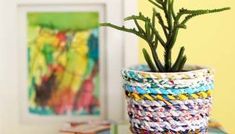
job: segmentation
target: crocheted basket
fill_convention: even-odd
[[[155,73],[149,72],[148,66],[144,65],[139,65],[126,69],[122,70],[122,76],[124,80],[123,87],[125,91],[128,108],[128,113],[131,127],[131,131],[135,134],[165,134],[163,133],[172,134],[188,134],[188,133],[192,134],[196,133],[205,134],[207,133],[207,127],[211,105],[211,91],[214,87],[214,76],[212,70],[204,67],[188,65],[183,69],[188,71],[172,73]]]

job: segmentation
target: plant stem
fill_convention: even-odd
[[[151,48],[152,55],[155,63],[159,71],[162,72],[164,71],[164,68],[161,63],[157,54],[156,49],[153,48],[153,47],[149,47]]]
[[[165,71],[168,71],[166,72],[170,71],[171,67],[171,50],[170,49],[166,49],[165,52],[164,61],[165,59]]]
[[[178,70],[180,67],[180,62],[182,61],[185,49],[184,47],[181,47],[180,51],[174,65],[173,65],[171,70],[174,71],[180,71]]]
[[[151,71],[156,72],[157,70],[152,61],[151,58],[148,53],[146,49],[144,48],[143,47],[142,51],[145,59],[147,63],[151,70]]]

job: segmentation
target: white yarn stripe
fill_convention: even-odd
[[[176,80],[172,81],[168,80],[154,80],[152,83],[153,83],[159,86],[159,87],[164,89],[165,88],[187,88],[185,87],[195,88],[200,87],[202,85],[210,85],[214,83],[214,81],[212,77],[213,76],[206,78],[205,77],[198,79],[182,80]],[[151,87],[151,83],[149,82],[139,83],[141,82],[131,81],[124,81],[124,84],[127,84],[132,86],[136,86],[140,87],[145,88]]]
[[[170,100],[169,103],[170,103],[174,106],[175,105],[181,105],[181,106],[190,104],[191,105],[197,105],[195,104],[202,105],[210,104],[212,103],[212,99],[210,96],[209,98],[203,99],[199,99],[187,100],[183,101],[177,100]],[[143,100],[136,101],[136,100],[130,98],[126,98],[128,104],[132,104],[139,105],[147,107],[153,106],[160,107],[164,106],[168,106],[165,102],[161,101],[157,101]]]
[[[210,117],[206,117],[198,120],[187,120],[179,122],[169,118],[167,122],[166,121],[162,122],[148,122],[143,120],[135,119],[130,120],[131,125],[135,127],[140,129],[144,129],[150,131],[160,131],[162,132],[167,129],[168,130],[179,131],[183,131],[192,130],[194,131],[203,127],[206,127],[208,123],[208,118]]]
[[[134,77],[138,79],[152,78],[155,79],[167,79],[176,80],[187,79],[191,79],[205,77],[210,76],[214,74],[212,70],[208,69],[203,69],[192,71],[185,72],[173,73],[155,73],[140,71],[133,69],[125,69],[123,70],[122,71],[122,75],[125,77],[131,78]]]
[[[162,110],[164,111],[153,109],[149,109],[143,110],[145,109],[139,109],[131,107],[132,108],[128,107],[128,112],[132,113],[134,115],[132,116],[145,117],[150,117],[156,119],[156,118],[167,117],[171,117],[169,116],[176,117],[184,117],[188,116],[192,117],[194,115],[198,115],[203,114],[201,115],[209,114],[210,110],[211,110],[211,106],[206,106],[200,109],[186,110],[178,111],[180,110]]]

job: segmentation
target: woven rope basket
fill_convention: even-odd
[[[214,78],[213,71],[210,69],[198,66],[185,66],[184,72],[170,73],[153,73],[149,72],[149,68],[145,65],[139,65],[126,69],[122,70],[123,84],[123,88],[125,91],[127,103],[128,108],[127,108],[130,121],[131,131],[135,134],[189,134],[187,133],[194,134],[200,133],[201,134],[206,134],[207,130],[209,115],[211,108],[211,91],[214,87]]]

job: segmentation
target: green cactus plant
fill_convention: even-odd
[[[111,27],[115,29],[127,32],[132,33],[143,39],[147,42],[151,50],[152,58],[149,54],[145,48],[143,48],[143,53],[144,57],[152,72],[176,72],[183,71],[183,68],[187,60],[185,53],[185,48],[182,46],[174,63],[172,63],[172,50],[176,42],[177,37],[180,29],[186,29],[186,25],[188,21],[197,16],[224,11],[231,9],[228,7],[217,9],[207,10],[209,9],[203,10],[191,10],[182,8],[175,14],[174,7],[174,0],[147,0],[154,5],[152,16],[151,18],[144,15],[141,12],[137,15],[133,15],[124,19],[124,21],[128,21],[132,20],[136,26],[135,28],[128,28],[124,26],[119,26],[109,23],[101,23],[100,26],[106,26]],[[164,61],[160,61],[157,51],[159,44],[164,48]],[[144,25],[139,24],[143,21]],[[160,29],[163,32],[160,35]]]

